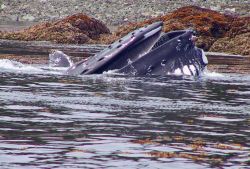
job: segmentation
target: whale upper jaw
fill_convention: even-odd
[[[132,62],[141,56],[149,52],[159,38],[161,34],[163,23],[161,22],[157,22],[150,25],[143,27],[132,32],[128,34],[122,38],[118,40],[99,53],[85,61],[81,61],[75,64],[68,69],[66,73],[70,75],[98,74],[107,71],[112,70],[119,69],[123,67]]]

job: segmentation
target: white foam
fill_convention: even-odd
[[[107,74],[118,75],[123,75],[120,73],[118,73],[118,69],[116,69],[112,70],[104,71],[103,74]]]
[[[204,73],[203,74],[207,77],[211,77],[220,78],[225,77],[223,74],[215,72],[204,71]]]
[[[46,66],[42,66],[34,65],[23,64],[23,63],[7,59],[0,59],[0,72],[12,72],[17,73],[34,74],[61,74],[67,69],[63,68],[54,68]]]
[[[41,69],[33,67],[33,66],[23,64],[19,62],[11,60],[5,59],[0,59],[0,71],[4,71],[19,72],[29,72],[33,73],[35,70],[35,72],[42,71]]]

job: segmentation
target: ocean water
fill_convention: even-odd
[[[108,74],[83,76],[70,76],[64,75],[65,68],[52,68],[45,65],[28,65],[6,59],[0,59],[0,168],[4,169],[11,168],[21,168],[25,169],[34,168],[87,168],[91,169],[122,168],[142,168],[146,169],[163,168],[198,168],[249,168],[250,162],[250,73],[239,73],[223,65],[215,71],[209,71],[198,78],[187,76],[141,77],[130,77],[123,75]]]

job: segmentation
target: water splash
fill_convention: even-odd
[[[34,65],[24,64],[20,62],[12,60],[6,59],[0,59],[0,72],[11,72],[15,73],[32,74],[63,74],[64,71],[65,73],[66,68],[62,68],[50,67],[47,65]]]
[[[213,72],[211,72],[207,70],[206,71],[205,70],[203,74],[205,77],[218,78],[223,78],[226,76],[221,73]]]
[[[32,66],[23,64],[20,62],[15,61],[7,59],[1,59],[0,62],[0,71],[16,72],[18,73],[23,72],[28,73],[41,72],[42,70],[38,68],[36,68]]]

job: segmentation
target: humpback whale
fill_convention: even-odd
[[[105,49],[94,56],[74,64],[67,69],[66,74],[73,75],[100,74],[111,70],[118,73],[140,76],[149,75],[157,75],[180,74],[198,76],[204,71],[208,62],[203,50],[196,47],[194,42],[195,36],[194,37],[195,32],[192,30],[184,30],[174,31],[166,33],[162,33],[163,23],[161,22],[157,22],[131,32],[122,38],[110,45]],[[66,62],[63,55],[60,55],[63,62],[62,66]],[[51,58],[53,58],[52,54]]]

